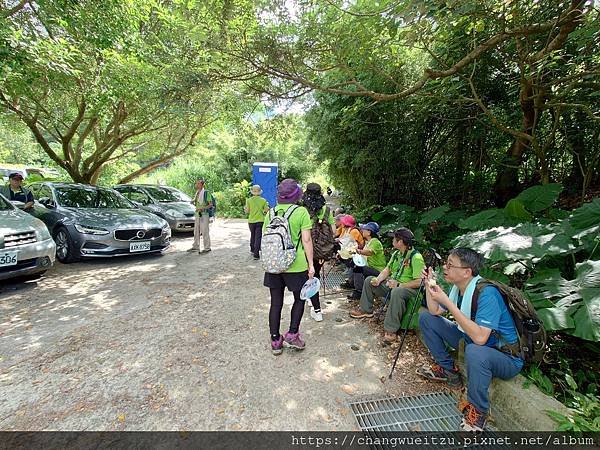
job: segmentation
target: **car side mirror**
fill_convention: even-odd
[[[41,204],[47,208],[55,208],[56,206],[55,202],[51,199],[47,197],[43,197],[38,200],[40,204]]]
[[[25,203],[21,201],[15,200],[11,200],[10,203],[17,208],[23,210],[25,205]]]

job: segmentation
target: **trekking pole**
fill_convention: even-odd
[[[386,306],[389,301],[390,296],[393,288],[389,288],[388,292],[387,292],[381,305],[377,310],[375,314],[376,318],[376,320],[380,320],[381,317]]]
[[[405,326],[401,340],[388,378],[391,379],[401,352],[403,347],[404,342],[413,319],[415,312],[418,307],[422,302],[423,297],[424,293],[424,280],[421,280],[418,292],[413,303],[406,326]]]
[[[398,349],[388,378],[391,379],[401,352],[411,323],[415,312],[417,310],[418,306],[422,304],[425,293],[425,284],[424,286],[425,279],[421,279],[420,286],[411,309],[408,321],[403,331],[403,335]],[[435,249],[431,248],[427,250],[428,254],[426,258],[426,267],[430,267],[434,270],[441,260],[440,256]]]

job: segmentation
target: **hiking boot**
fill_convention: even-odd
[[[347,279],[348,280],[346,280],[340,284],[340,288],[343,289],[354,289],[354,285],[351,281]]]
[[[300,333],[290,333],[289,331],[284,335],[283,345],[284,347],[291,348],[299,350],[303,350],[305,347],[305,342],[301,338]]]
[[[283,338],[280,334],[280,336],[278,340],[271,340],[271,344],[272,354],[276,356],[282,354],[283,348]]]
[[[462,389],[463,385],[460,373],[456,367],[451,371],[442,367],[437,364],[433,364],[432,366],[424,365],[416,370],[417,374],[426,379],[434,381],[445,382],[451,389]]]
[[[478,410],[472,403],[468,403],[465,408],[463,412],[463,417],[459,427],[460,431],[475,432],[483,432],[486,422],[486,415]]]
[[[358,319],[365,318],[369,318],[373,317],[373,313],[366,312],[359,308],[355,308],[349,313],[352,318]]]
[[[321,311],[317,312],[315,312],[314,308],[311,307],[310,312],[310,314],[311,318],[318,322],[324,321],[323,320],[323,316]]]
[[[361,293],[355,290],[349,294],[347,295],[347,299],[352,301],[355,300],[359,300],[361,296]]]
[[[384,343],[390,344],[396,341],[397,339],[397,334],[393,332],[384,331],[383,339]]]

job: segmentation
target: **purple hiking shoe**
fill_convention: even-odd
[[[283,338],[281,335],[278,340],[271,340],[271,344],[272,354],[277,356],[278,355],[282,354],[283,348]]]
[[[284,337],[283,345],[288,348],[291,348],[299,350],[303,350],[305,347],[305,342],[301,338],[300,333],[293,333],[287,332]]]

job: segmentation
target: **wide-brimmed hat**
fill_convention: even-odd
[[[354,227],[356,226],[356,222],[355,218],[351,215],[344,215],[340,220],[341,224],[347,227]]]
[[[296,203],[302,196],[302,191],[301,187],[296,180],[292,179],[285,179],[278,185],[277,196],[277,202],[280,203],[287,204]]]
[[[251,193],[254,195],[260,195],[264,192],[263,191],[260,185],[256,184],[250,188]]]
[[[359,227],[360,229],[364,229],[368,230],[372,233],[376,234],[379,232],[380,228],[380,226],[375,222],[369,222],[365,224],[361,224]]]
[[[9,175],[9,179],[17,179],[22,180],[24,179],[22,174],[18,172],[14,172],[10,174]]]

